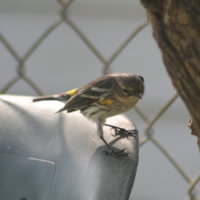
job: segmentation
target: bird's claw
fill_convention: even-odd
[[[124,151],[126,150],[124,147],[124,149],[116,151],[117,150],[111,149],[107,151],[105,151],[103,152],[107,155],[110,155],[114,157],[124,157],[128,156],[128,153]]]
[[[132,130],[128,130],[128,132],[126,129],[111,125],[107,124],[105,125],[108,126],[112,128],[113,130],[114,128],[115,133],[111,135],[113,136],[116,137],[118,136],[123,137],[133,136],[131,137],[137,137],[138,135],[138,130],[136,129]]]

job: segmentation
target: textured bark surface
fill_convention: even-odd
[[[191,132],[198,137],[198,143],[200,148],[200,0],[140,0],[143,5],[147,10],[148,16],[153,28],[153,33],[156,40],[162,52],[164,62],[168,72],[172,80],[173,84],[177,90],[179,94],[185,103],[191,115],[192,121],[189,127],[191,128]]]

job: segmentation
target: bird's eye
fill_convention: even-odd
[[[128,96],[129,96],[129,91],[127,89],[123,89],[123,93]]]

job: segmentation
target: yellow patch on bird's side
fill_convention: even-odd
[[[110,105],[114,102],[113,101],[112,99],[103,99],[105,100],[100,100],[99,103],[101,104]]]
[[[73,96],[75,93],[76,95],[76,93],[78,89],[74,89],[70,90],[67,92],[66,93],[71,96]]]

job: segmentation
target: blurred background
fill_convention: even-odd
[[[192,196],[188,189],[198,179],[200,166],[199,152],[196,142],[196,138],[190,134],[187,124],[190,118],[189,114],[180,98],[175,97],[176,92],[169,78],[162,61],[162,56],[152,35],[152,30],[150,25],[145,26],[147,19],[145,11],[138,0],[127,0],[123,1],[117,0],[78,0],[70,1],[63,13],[65,1],[51,0],[0,0],[0,7],[0,89],[1,93],[33,96],[41,94],[50,94],[62,92],[72,88],[76,88],[96,78],[104,73],[119,72],[128,72],[142,75],[145,80],[146,89],[144,97],[138,104],[137,110],[132,110],[127,114],[136,125],[140,133],[141,142],[139,167],[130,200],[145,200],[175,200],[188,198]],[[196,199],[200,198],[200,182],[194,188],[194,195]],[[161,109],[170,101],[174,101],[165,111]],[[143,30],[133,38],[135,32],[139,27]],[[164,113],[156,120],[159,111]],[[148,133],[153,134],[152,138],[148,138]]]

